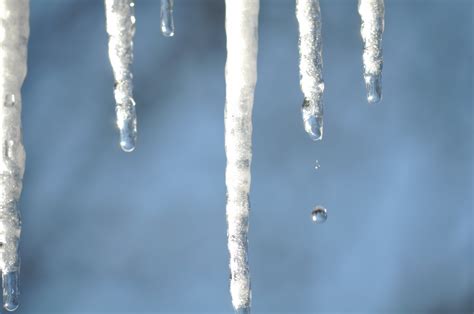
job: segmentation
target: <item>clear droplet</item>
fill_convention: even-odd
[[[314,165],[315,170],[321,169],[320,168],[321,166],[318,159],[317,161],[316,159],[315,163],[315,167]]]
[[[175,28],[174,30],[173,10],[174,0],[161,0],[161,30],[163,35],[167,37],[171,37],[175,35],[174,34]]]
[[[4,308],[8,311],[14,311],[18,308],[19,304],[18,297],[19,299],[19,289],[18,284],[19,274],[17,270],[12,272],[2,273],[3,300],[3,304]]]
[[[15,95],[13,94],[9,94],[5,96],[4,106],[7,107],[12,107],[14,106],[16,102]]]
[[[117,125],[119,129],[120,135],[120,145],[123,151],[127,152],[131,152],[135,149],[137,137],[137,120],[135,108],[135,103],[133,99],[130,99],[130,104],[127,104],[127,106],[116,106],[117,120]]]
[[[304,120],[304,124],[305,130],[309,135],[312,140],[315,141],[321,140],[323,136],[323,117],[319,115],[310,115]]]
[[[366,86],[367,92],[367,98],[369,103],[376,103],[380,101],[382,97],[382,90],[381,75],[368,75],[364,77],[365,79]]]
[[[240,308],[235,310],[235,314],[249,314],[251,313],[250,308],[251,307],[243,307],[245,308]]]
[[[311,214],[311,219],[312,217],[313,222],[318,223],[324,223],[327,219],[327,211],[324,207],[320,206],[318,206],[314,208]]]

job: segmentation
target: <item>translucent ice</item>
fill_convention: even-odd
[[[320,9],[319,0],[296,0],[296,13],[299,29],[299,51],[300,61],[299,65],[300,73],[300,81],[301,89],[304,95],[304,101],[302,107],[302,113],[305,130],[313,140],[321,140],[323,135],[323,100],[324,84],[322,72],[323,67],[322,56],[321,14]]]
[[[106,26],[109,37],[109,57],[112,67],[115,81],[114,90],[116,105],[117,126],[120,132],[120,144],[123,150],[127,152],[133,151],[135,147],[137,135],[137,128],[135,102],[133,98],[132,68],[133,58],[133,39],[135,31],[135,27],[134,4],[133,0],[105,0],[106,18]]]
[[[259,0],[226,0],[226,14],[227,58],[225,71],[226,87],[225,128],[225,145],[227,161],[226,174],[227,197],[226,212],[228,227],[228,247],[230,255],[230,290],[234,309],[239,313],[249,313],[251,300],[250,279],[248,261],[248,224],[250,207],[249,198],[249,193],[251,177],[250,169],[252,154],[252,112],[257,74],[258,28]]]
[[[174,27],[173,10],[174,4],[174,0],[161,0],[161,30],[163,35],[167,37],[171,37],[174,36],[174,31],[175,33]]]
[[[373,103],[380,101],[382,96],[381,89],[381,80],[383,64],[382,45],[382,37],[384,29],[384,0],[359,0],[358,5],[358,10],[361,17],[361,34],[364,44],[363,58],[364,70],[364,77],[366,85],[368,102]]]
[[[27,70],[27,46],[29,35],[29,0],[1,0],[0,5],[0,99],[4,102],[0,109],[0,143],[1,147],[0,166],[0,269],[2,273],[3,301],[4,307],[8,310],[14,310],[18,305],[18,274],[19,268],[18,245],[21,229],[21,224],[19,210],[17,205],[19,201],[22,188],[22,182],[25,166],[25,154],[22,142],[21,111],[22,106],[21,89]]]

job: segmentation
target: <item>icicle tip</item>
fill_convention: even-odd
[[[364,76],[367,92],[367,99],[370,104],[377,103],[382,99],[382,88],[381,75],[367,75],[365,76]]]
[[[18,284],[19,272],[17,271],[7,272],[2,274],[3,301],[3,307],[8,311],[15,311],[19,306],[19,300],[18,302],[19,292]]]

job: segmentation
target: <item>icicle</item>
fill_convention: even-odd
[[[302,107],[302,113],[304,125],[306,131],[314,141],[322,139],[323,133],[323,102],[322,98],[324,89],[324,83],[322,73],[323,64],[322,59],[321,15],[320,10],[319,0],[296,0],[296,14],[299,27],[300,81],[301,88],[304,95],[304,99]]]
[[[361,17],[361,33],[364,44],[363,60],[364,66],[364,75],[367,91],[367,98],[369,103],[375,103],[380,101],[382,94],[381,77],[383,64],[382,47],[382,36],[384,29],[384,0],[359,0],[358,6],[358,10]]]
[[[12,311],[18,307],[18,278],[20,269],[18,251],[18,245],[21,229],[21,224],[18,204],[22,188],[22,182],[25,166],[25,154],[22,142],[21,115],[22,100],[21,95],[21,88],[27,72],[27,45],[29,34],[29,0],[1,0],[0,5],[0,98],[3,102],[0,106],[0,144],[2,148],[0,162],[0,269],[2,273],[3,303],[5,309]]]
[[[258,26],[259,0],[226,0],[226,19],[225,23],[227,39],[227,59],[225,72],[226,86],[225,129],[225,144],[227,161],[226,174],[227,198],[226,212],[228,227],[228,247],[230,255],[230,291],[234,309],[239,313],[249,313],[251,300],[250,279],[248,261],[248,223],[250,206],[249,201],[249,193],[251,177],[250,170],[252,151],[251,143],[252,129],[252,111],[257,74]]]
[[[163,35],[167,37],[171,37],[174,36],[175,29],[174,28],[173,12],[174,0],[161,0],[161,30]]]
[[[114,94],[116,103],[117,126],[120,132],[120,144],[123,150],[127,152],[132,152],[135,148],[137,133],[137,124],[135,104],[133,97],[133,89],[131,68],[133,60],[133,38],[135,31],[134,0],[105,0],[106,16],[106,26],[109,37],[109,56],[113,71],[115,80]]]

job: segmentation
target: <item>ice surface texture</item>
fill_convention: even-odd
[[[364,71],[364,75],[367,91],[367,98],[370,103],[374,103],[380,101],[382,95],[381,92],[381,78],[383,65],[382,44],[382,37],[384,29],[384,0],[359,0],[358,6],[358,10],[361,17],[361,34],[364,44],[363,59]]]
[[[321,15],[319,0],[296,0],[296,13],[299,29],[299,53],[300,61],[299,65],[300,73],[300,83],[304,98],[302,109],[302,113],[305,130],[313,140],[318,140],[322,139],[323,133],[323,100],[324,84],[322,72],[323,67],[322,54]]]
[[[225,70],[226,90],[225,121],[225,145],[227,161],[226,174],[227,197],[226,212],[228,227],[228,247],[230,255],[230,290],[234,309],[238,312],[246,312],[250,311],[251,296],[248,260],[248,237],[247,239],[250,206],[249,201],[249,193],[251,177],[250,170],[252,154],[252,112],[257,74],[258,28],[259,0],[226,0],[226,19],[225,24],[227,39],[227,58]]]
[[[120,144],[123,150],[127,152],[133,151],[135,147],[137,135],[137,122],[135,104],[133,97],[133,85],[132,80],[133,76],[131,68],[133,61],[133,39],[135,31],[134,0],[105,0],[106,18],[106,27],[109,38],[109,58],[112,66],[115,82],[114,93],[116,104],[117,125],[120,132]]]
[[[17,308],[19,262],[18,251],[18,245],[21,229],[21,223],[18,205],[22,188],[22,180],[25,168],[25,153],[22,141],[21,112],[22,105],[21,88],[27,72],[27,46],[29,34],[29,0],[1,0],[0,5],[0,98],[2,102],[0,106],[0,143],[1,147],[0,172],[0,268],[2,272],[4,305],[9,311]]]

